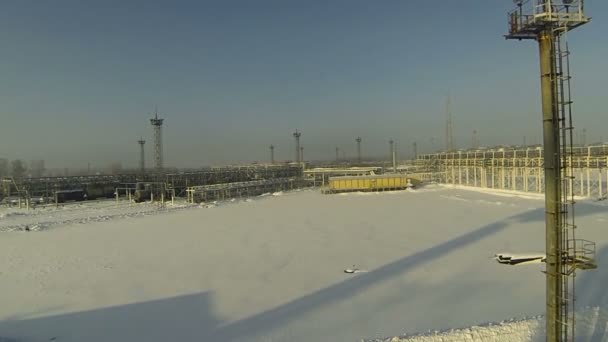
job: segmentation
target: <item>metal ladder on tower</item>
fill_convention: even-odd
[[[561,176],[560,213],[560,224],[561,242],[558,253],[561,257],[561,288],[560,299],[561,319],[558,323],[563,325],[561,341],[572,341],[575,337],[575,326],[576,320],[575,311],[575,282],[577,269],[593,269],[597,267],[595,260],[595,243],[586,240],[576,239],[575,202],[573,187],[574,177],[572,161],[573,157],[573,134],[574,128],[572,118],[571,80],[569,59],[570,53],[568,47],[567,38],[568,26],[556,26],[554,30],[554,53],[555,73],[554,77],[555,95],[557,106],[556,110],[559,123],[559,132],[561,160],[560,171]]]

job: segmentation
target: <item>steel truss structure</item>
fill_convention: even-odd
[[[470,186],[496,189],[543,193],[545,188],[544,179],[544,162],[543,149],[538,147],[521,149],[502,149],[467,151],[419,155],[415,166],[429,171],[435,175],[434,179],[447,184]],[[605,199],[608,194],[608,144],[598,146],[574,147],[563,162],[567,168],[572,170],[572,175],[569,179],[571,191],[576,196]]]
[[[99,197],[113,198],[117,188],[129,188],[138,183],[165,183],[164,189],[173,191],[176,196],[185,196],[187,187],[227,183],[242,182],[283,178],[303,178],[303,167],[299,164],[291,164],[275,165],[258,164],[238,166],[216,167],[188,172],[157,174],[159,173],[134,174],[57,177],[27,178],[17,179],[7,178],[1,180],[0,197],[22,197],[24,193],[31,197],[52,199],[58,191],[82,189],[89,193],[88,199]]]
[[[295,188],[302,187],[303,183],[302,178],[275,178],[273,179],[260,180],[241,182],[227,183],[199,186],[188,187],[186,190],[187,196],[188,203],[197,203],[218,200],[255,196],[271,192],[290,190]]]

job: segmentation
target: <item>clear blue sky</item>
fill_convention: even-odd
[[[277,160],[293,158],[292,131],[300,129],[306,158],[333,159],[336,145],[352,156],[355,152],[355,137],[362,136],[364,155],[388,155],[388,139],[395,139],[402,155],[410,154],[412,141],[417,141],[422,151],[430,150],[433,136],[436,149],[444,145],[445,98],[451,93],[456,145],[470,147],[472,129],[478,129],[482,144],[520,143],[526,134],[529,142],[540,141],[539,75],[536,42],[506,41],[507,11],[513,6],[511,0],[425,1],[391,0],[338,0],[96,1],[51,1],[7,0],[0,3],[0,158],[45,159],[49,167],[85,167],[88,161],[97,167],[118,159],[126,166],[136,166],[138,155],[137,139],[142,135],[147,141],[147,159],[151,162],[152,132],[148,119],[156,104],[165,120],[165,156],[167,164],[178,166],[196,166],[269,159],[268,145],[275,144]],[[586,9],[593,22],[570,33],[576,120],[578,128],[587,128],[588,140],[608,139],[606,107],[608,4],[605,0],[589,0]]]

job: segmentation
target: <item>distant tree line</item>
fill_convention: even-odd
[[[71,169],[65,168],[61,169],[57,168],[46,169],[44,160],[32,160],[28,163],[20,159],[10,160],[4,158],[0,158],[0,178],[7,177],[13,177],[17,179],[21,178],[56,177],[80,176],[85,175],[108,175],[131,174],[140,173],[139,168],[125,168],[120,161],[114,161],[103,167],[98,167],[91,169],[90,163],[86,169]],[[180,169],[173,167],[166,167],[162,170],[167,173],[177,173]]]
[[[4,158],[0,158],[0,178],[5,177],[11,176],[15,178],[32,177],[42,177],[45,172],[45,164],[44,160],[31,160],[29,167],[25,162],[20,159],[16,159],[9,162],[9,160]]]

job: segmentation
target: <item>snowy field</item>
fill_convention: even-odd
[[[308,190],[207,205],[178,204],[161,208],[154,204],[89,203],[27,211],[0,207],[0,341],[441,341],[535,341],[542,337],[544,302],[544,277],[541,265],[503,266],[491,258],[496,252],[542,252],[544,248],[543,197],[508,193],[493,193],[435,186],[406,192],[327,195]],[[606,341],[608,265],[608,203],[584,201],[577,206],[578,236],[597,242],[599,270],[581,272],[577,283],[578,305],[586,309],[580,324],[581,341]],[[367,272],[348,274],[343,271],[354,266]]]
[[[27,228],[34,231],[46,230],[50,228],[76,224],[83,224],[123,218],[129,218],[153,215],[193,207],[184,201],[180,201],[173,204],[166,202],[163,208],[159,203],[130,203],[124,199],[118,202],[114,200],[102,200],[100,201],[78,202],[71,202],[60,204],[57,208],[55,205],[35,206],[30,210],[20,209],[16,206],[10,207],[0,207],[0,232],[23,231]]]

